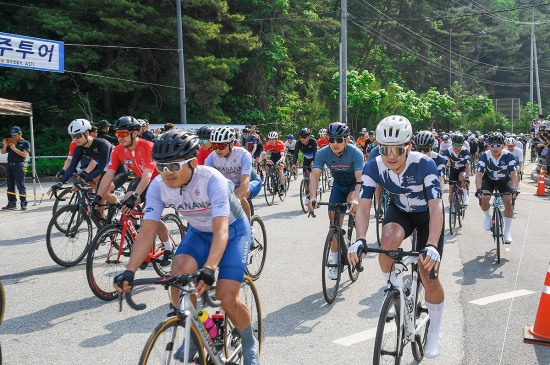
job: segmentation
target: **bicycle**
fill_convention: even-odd
[[[425,292],[419,272],[418,256],[424,253],[424,250],[416,251],[415,236],[413,236],[413,251],[405,251],[401,248],[394,250],[387,250],[379,248],[371,248],[365,245],[360,246],[357,253],[359,258],[364,253],[375,253],[386,254],[395,261],[393,270],[400,272],[403,276],[403,287],[396,287],[388,280],[389,287],[385,291],[386,295],[380,313],[375,339],[373,359],[373,364],[378,365],[384,363],[390,363],[399,364],[402,356],[404,347],[410,342],[414,359],[419,362],[423,359],[430,320],[428,310],[425,303]],[[433,270],[429,273],[431,278],[436,280],[437,276]],[[356,266],[358,271],[364,271],[360,261]],[[389,313],[393,306],[395,315]]]
[[[327,206],[335,212],[334,220],[331,224],[328,232],[323,251],[322,266],[322,280],[323,296],[328,304],[333,303],[337,294],[342,271],[344,270],[344,266],[347,266],[349,278],[353,283],[358,279],[359,273],[354,266],[349,265],[347,255],[348,249],[351,244],[355,242],[355,219],[354,214],[348,211],[345,213],[340,212],[340,207],[350,208],[348,203],[332,204],[319,201],[318,206]],[[347,232],[339,226],[340,218],[341,214],[348,216],[347,228]],[[334,239],[337,239],[338,248],[336,252],[336,260],[331,260],[331,247]],[[337,268],[337,275],[336,279],[330,279],[329,274],[331,268]],[[316,216],[312,211],[310,214],[314,219]]]
[[[272,163],[267,163],[264,159],[263,165],[265,172],[265,180],[263,185],[264,195],[266,202],[268,206],[272,206],[274,204],[274,200],[275,196],[278,192],[279,182],[278,169],[274,168]]]
[[[485,193],[484,191],[483,195],[493,196],[493,210],[491,220],[491,229],[492,235],[496,244],[497,263],[500,264],[500,245],[504,243],[504,237],[503,230],[504,224],[502,210],[503,209],[502,196],[511,195],[511,193],[500,193],[496,192],[492,193]],[[480,202],[481,205],[481,199]]]
[[[307,204],[310,199],[309,194],[309,187],[310,181],[311,167],[305,167],[304,170],[304,177],[300,184],[300,202],[303,213],[308,213],[308,209]],[[319,202],[322,198],[322,190],[319,185],[318,188],[316,199]]]
[[[258,280],[265,263],[267,250],[267,237],[265,225],[261,217],[257,215],[252,215],[250,221],[252,236],[252,240],[250,246],[246,271],[247,275],[253,280]]]
[[[145,345],[138,364],[146,364],[157,363],[168,364],[175,363],[174,354],[183,355],[183,363],[188,363],[208,365],[236,364],[242,361],[242,348],[240,334],[220,307],[221,303],[213,299],[211,294],[215,292],[215,287],[204,293],[197,302],[196,308],[191,299],[195,291],[195,283],[198,273],[190,275],[184,275],[168,278],[138,279],[133,281],[133,290],[136,286],[153,284],[162,285],[166,289],[171,286],[180,289],[179,306],[173,313],[169,314],[170,318],[160,323],[151,334]],[[263,335],[261,306],[258,292],[253,282],[249,277],[245,276],[241,284],[240,297],[250,310],[253,333],[259,344],[259,354],[261,354]],[[217,309],[215,313],[210,316],[218,328],[218,334],[215,338],[211,338],[208,331],[198,317],[198,310],[210,307]],[[142,310],[146,308],[146,304],[137,304],[133,301],[131,292],[124,296],[129,306],[136,310]],[[120,299],[120,311],[122,308],[122,294]],[[180,346],[184,346],[182,352]]]
[[[89,188],[84,187],[77,182],[74,186],[76,188],[74,204],[68,205],[60,208],[50,220],[47,228],[46,237],[46,245],[50,256],[57,264],[67,267],[73,266],[79,263],[86,255],[92,240],[93,234],[92,221],[98,229],[112,221],[118,212],[118,208],[114,205],[110,204],[100,205],[107,207],[106,219],[104,220],[92,205],[95,195],[91,194]],[[58,200],[59,198],[56,190],[53,193]]]
[[[449,184],[454,184],[454,187],[452,195],[452,202],[449,208],[449,230],[451,235],[457,233],[456,224],[458,219],[459,226],[462,227],[463,225],[463,221],[465,216],[466,206],[463,201],[463,189],[462,191],[463,181],[449,181]]]
[[[86,278],[93,293],[100,299],[107,301],[115,300],[118,295],[114,287],[113,278],[126,269],[133,244],[137,238],[139,226],[135,226],[138,217],[143,217],[144,213],[139,211],[133,211],[131,215],[122,214],[119,222],[107,225],[99,230],[93,241],[86,260]],[[155,271],[160,277],[166,277],[170,275],[170,270],[162,267],[160,263],[165,253],[164,245],[159,238],[154,244],[145,260],[139,268],[144,271],[151,263]],[[169,213],[162,216],[161,220],[167,226],[170,240],[174,252],[181,241],[187,230],[177,215]]]
[[[375,218],[376,222],[376,230],[377,240],[379,247],[381,244],[381,240],[383,223],[385,215],[385,213],[387,210],[390,199],[390,196],[386,189],[381,188],[381,195],[379,199],[374,199]]]

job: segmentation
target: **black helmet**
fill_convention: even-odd
[[[311,135],[311,131],[307,128],[302,128],[299,133],[299,136],[302,137],[310,136]]]
[[[197,131],[197,133],[196,133],[199,139],[204,139],[209,140],[214,129],[212,127],[208,126],[201,126]]]
[[[451,138],[453,144],[454,143],[464,143],[464,136],[462,134],[456,133],[457,134],[453,134]]]
[[[157,140],[154,143],[152,151],[152,156],[155,161],[171,161],[181,159],[188,159],[196,157],[199,147],[198,138],[196,135],[190,134],[184,131],[174,129],[165,133]]]
[[[115,130],[127,130],[131,131],[134,130],[138,130],[142,127],[138,120],[133,117],[129,116],[123,116],[116,121],[114,127]]]
[[[349,135],[349,131],[348,126],[344,124],[339,122],[335,122],[330,124],[327,130],[327,133],[329,137],[346,137]]]
[[[435,141],[434,137],[432,133],[428,131],[422,131],[417,134],[415,141],[416,146],[418,147],[422,147],[427,148],[427,147],[432,148],[434,145]]]
[[[488,140],[489,144],[493,143],[504,144],[504,136],[500,133],[494,133],[490,135],[489,134]]]
[[[106,127],[111,127],[111,124],[106,120],[101,120],[97,123],[97,127],[100,129],[102,129]]]
[[[245,134],[250,133],[250,129],[248,128],[244,128],[243,130],[242,128],[242,133]]]

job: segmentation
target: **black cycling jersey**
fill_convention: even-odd
[[[301,150],[305,158],[310,159],[314,159],[317,151],[317,143],[315,139],[310,137],[308,143],[304,145],[301,141],[302,140],[298,140],[295,145],[294,153],[293,158],[293,164],[297,163],[299,151]]]
[[[89,173],[84,182],[89,182],[102,173],[106,168],[109,161],[111,152],[113,147],[111,143],[104,139],[94,139],[89,147],[77,146],[75,147],[73,157],[70,165],[67,169],[61,180],[62,184],[69,180],[72,175],[76,170],[78,164],[83,156],[87,156],[92,160],[94,160],[97,164],[93,171]]]

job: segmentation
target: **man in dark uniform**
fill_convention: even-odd
[[[118,141],[115,137],[108,134],[111,124],[106,120],[102,120],[97,123],[98,133],[97,138],[101,138],[106,140],[109,142],[114,146],[118,145]]]
[[[3,144],[1,152],[3,154],[8,153],[7,185],[8,189],[8,205],[2,208],[4,210],[15,210],[17,199],[15,193],[15,186],[17,183],[17,188],[20,195],[21,209],[26,211],[27,207],[24,166],[25,160],[31,148],[30,143],[22,138],[22,132],[20,127],[13,126],[10,133],[11,137],[3,140]]]

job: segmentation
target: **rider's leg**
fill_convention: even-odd
[[[459,179],[462,183],[463,201],[464,205],[468,205],[469,201],[469,195],[468,186],[465,181],[464,181],[467,176],[465,171],[459,174]]]
[[[250,221],[251,213],[251,209],[247,198],[249,197],[250,193],[250,191],[247,191],[244,196],[240,199],[243,210]]]
[[[513,219],[513,214],[512,197],[511,195],[507,195],[502,197],[503,202],[505,207],[503,215],[504,217],[504,232],[503,230],[504,238],[504,243],[512,243],[511,231],[511,227]]]

